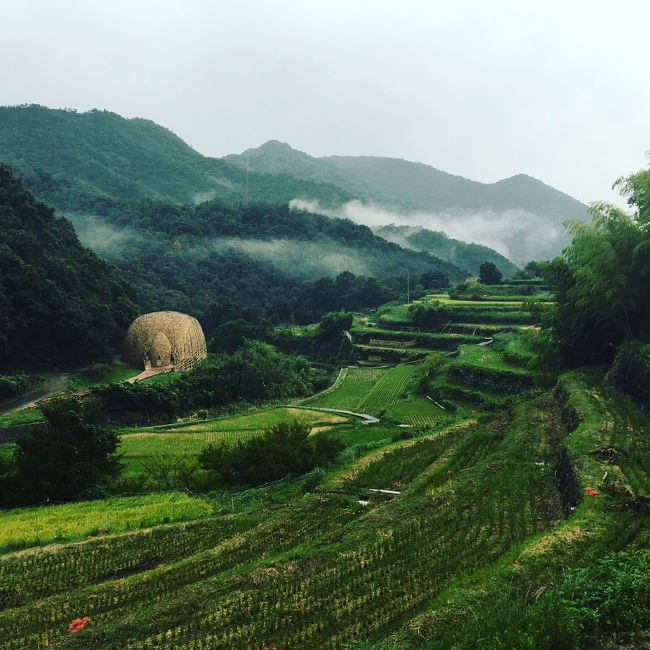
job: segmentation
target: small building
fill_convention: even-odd
[[[143,365],[145,369],[154,368],[167,368],[179,371],[190,370],[197,361],[208,357],[204,334],[200,324],[194,317],[176,311],[160,311],[142,315],[131,324],[124,339],[122,357],[125,362],[135,365]]]

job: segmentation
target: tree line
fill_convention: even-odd
[[[532,313],[543,329],[537,337],[539,349],[549,361],[574,366],[586,363],[610,362],[620,345],[631,340],[650,341],[650,170],[643,170],[628,177],[619,179],[616,184],[632,210],[626,211],[607,203],[599,202],[591,205],[592,223],[568,222],[569,231],[573,236],[571,245],[565,249],[562,256],[540,265],[543,280],[556,295],[555,306],[532,305]]]

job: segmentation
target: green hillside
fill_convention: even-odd
[[[292,311],[300,317],[319,318],[311,304],[308,317],[299,300],[312,281],[346,272],[382,280],[406,273],[440,272],[453,281],[463,280],[467,270],[427,254],[405,250],[376,236],[368,228],[351,222],[289,209],[289,200],[298,197],[318,200],[322,205],[340,204],[353,197],[333,185],[299,179],[285,174],[263,174],[199,154],[171,132],[145,119],[126,119],[106,111],[75,112],[34,106],[0,107],[0,158],[12,162],[15,170],[38,198],[47,202],[72,221],[83,243],[117,266],[137,291],[138,300],[145,310],[174,309],[196,315],[209,333],[218,323],[243,317],[249,320],[288,318]],[[376,295],[355,301],[351,307],[376,305],[389,298],[386,287],[377,287]],[[342,299],[331,307],[338,309],[348,303]]]
[[[213,198],[262,200],[287,202],[296,197],[317,198],[325,204],[339,203],[353,197],[338,188],[305,181],[284,175],[249,173],[222,160],[203,156],[170,131],[149,120],[138,118],[126,119],[114,113],[97,110],[81,113],[71,110],[51,109],[36,105],[0,107],[0,160],[10,163],[17,168],[29,187],[41,198],[59,208],[83,207],[92,197],[103,196],[132,199],[151,198],[174,202],[193,203]]]
[[[112,357],[112,348],[120,342],[126,328],[137,313],[133,291],[110,266],[80,244],[69,221],[54,216],[52,209],[34,199],[6,165],[0,166],[0,367],[15,369],[56,365],[69,366]]]
[[[447,261],[466,269],[474,276],[478,277],[481,264],[487,261],[493,262],[505,277],[512,277],[519,269],[508,259],[494,250],[479,244],[470,244],[448,237],[444,232],[436,232],[422,228],[407,226],[398,226],[391,224],[374,229],[375,233],[384,238],[405,247],[420,251],[424,250]]]
[[[140,300],[146,310],[173,308],[195,314],[209,333],[220,322],[241,317],[255,320],[262,316],[272,320],[287,319],[292,310],[301,321],[309,308],[309,317],[317,319],[303,293],[309,291],[312,282],[346,273],[385,280],[410,271],[414,276],[433,271],[445,274],[454,282],[464,279],[466,271],[428,254],[404,249],[373,234],[370,229],[352,222],[292,209],[287,204],[206,202],[198,205],[172,205],[155,201],[118,201],[108,199],[95,202],[89,213],[67,212],[82,241],[116,265],[139,292]],[[324,289],[320,292],[322,310],[375,306],[386,300],[385,290],[377,286],[378,295],[372,297],[368,292],[354,304],[347,304],[344,295],[339,295],[331,306],[325,306],[329,299]],[[318,307],[318,291],[311,291]]]

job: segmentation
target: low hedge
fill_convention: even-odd
[[[516,372],[482,367],[464,363],[455,363],[447,368],[448,377],[458,383],[462,383],[491,391],[517,394],[533,388],[533,381],[530,376]]]

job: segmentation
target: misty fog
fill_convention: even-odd
[[[179,248],[183,255],[195,259],[204,259],[213,254],[222,254],[231,249],[244,253],[255,259],[267,262],[283,273],[293,277],[308,279],[324,276],[335,276],[344,271],[350,271],[356,275],[373,275],[374,260],[370,257],[364,260],[357,249],[350,248],[333,241],[323,240],[316,242],[286,239],[261,240],[232,237],[221,237],[212,239],[195,240]],[[116,228],[97,215],[82,215],[73,213],[65,215],[73,224],[81,243],[102,255],[113,259],[121,257],[126,243],[145,247],[150,245],[144,233],[130,227]]]
[[[461,211],[430,213],[422,212],[400,213],[377,206],[366,204],[358,200],[351,201],[334,210],[321,207],[318,201],[295,200],[290,204],[294,207],[341,218],[347,218],[355,222],[373,228],[389,224],[419,226],[430,230],[443,232],[452,238],[469,243],[481,244],[494,249],[518,265],[522,265],[531,260],[548,259],[556,256],[569,241],[564,229],[558,229],[549,224],[546,218],[522,209],[512,209],[501,212],[490,209],[468,212]],[[397,242],[406,247],[410,247],[405,243]]]

